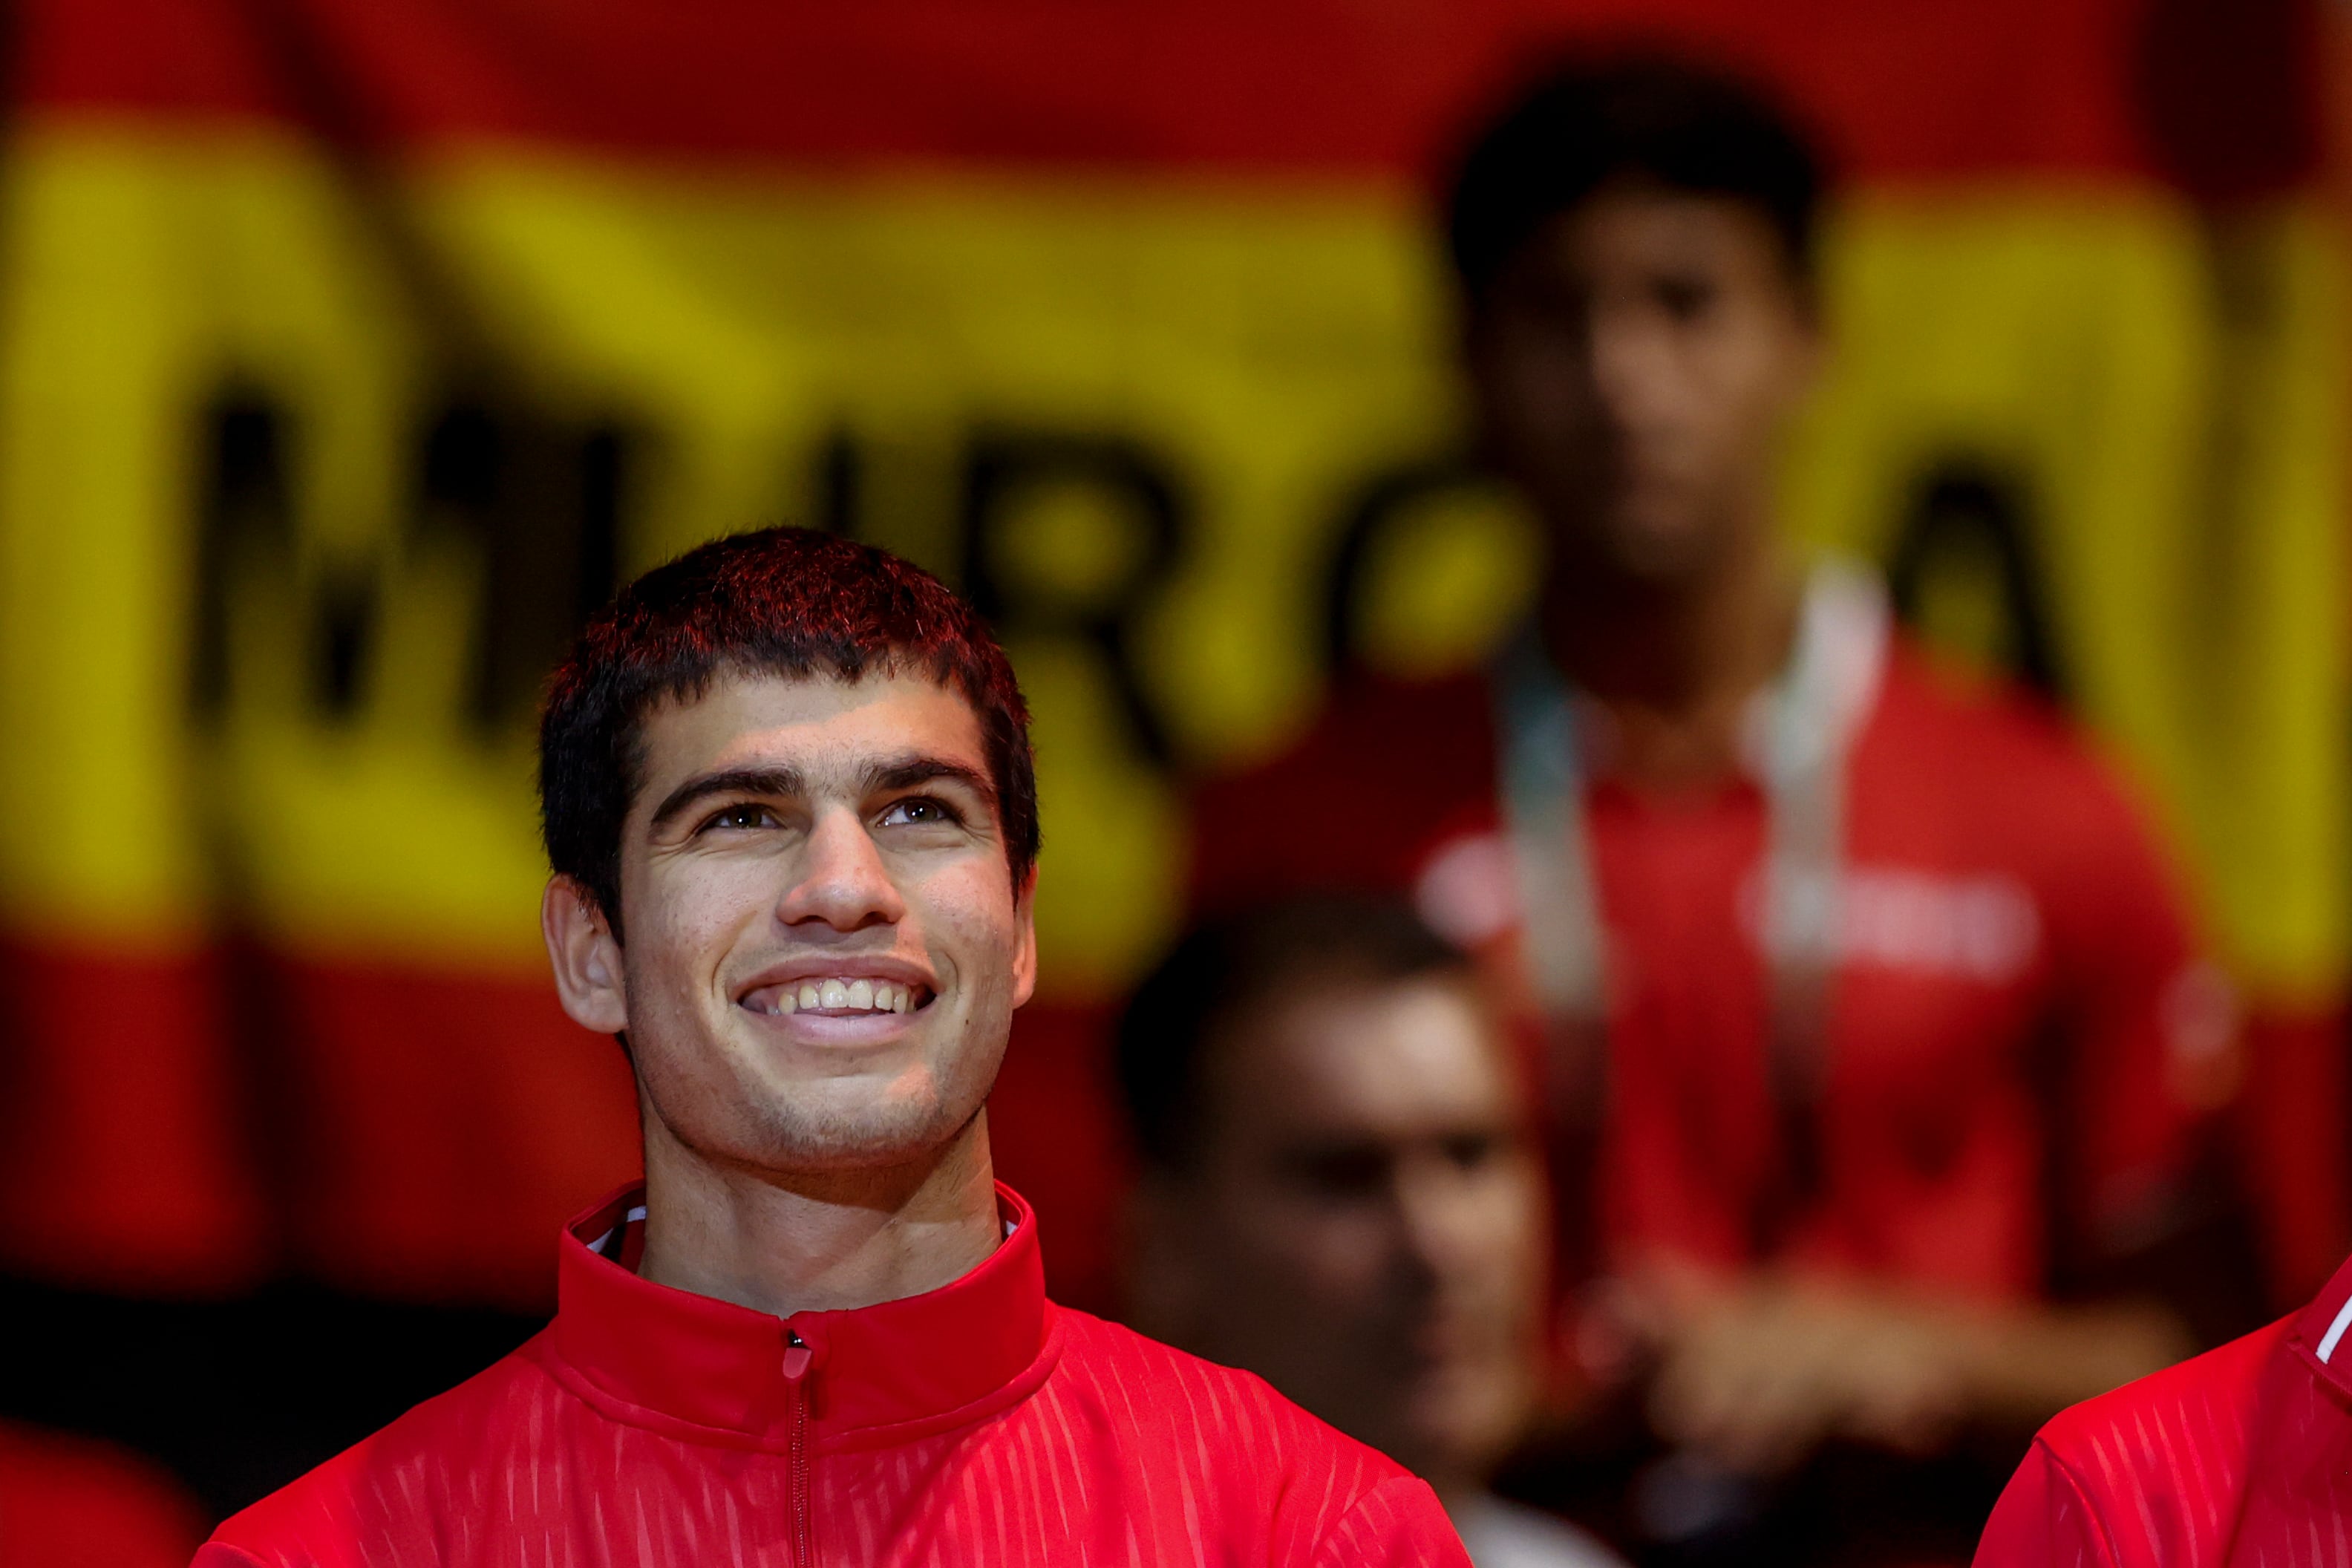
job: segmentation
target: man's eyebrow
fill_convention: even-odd
[[[673,789],[655,809],[648,822],[648,831],[655,831],[698,802],[718,795],[797,796],[804,792],[804,779],[797,768],[740,768],[721,770],[690,778]]]
[[[944,757],[922,755],[894,762],[878,763],[867,771],[866,788],[871,794],[913,788],[925,784],[944,781],[961,784],[979,795],[993,813],[999,805],[993,784],[987,775],[966,764]]]

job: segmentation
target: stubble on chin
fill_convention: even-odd
[[[886,1077],[829,1078],[803,1082],[771,1078],[728,1048],[712,1045],[701,1068],[663,1059],[638,1060],[639,1093],[647,1138],[665,1137],[703,1163],[782,1176],[849,1173],[898,1167],[950,1144],[982,1110],[1002,1058],[1008,1015],[999,1023],[993,1049],[959,1045],[948,1060],[923,1059]]]
[[[781,1172],[839,1173],[899,1165],[950,1141],[977,1107],[961,1109],[946,1104],[936,1081],[928,1078],[919,1089],[902,1089],[853,1104],[818,1104],[814,1096],[767,1098],[746,1107],[748,1152],[764,1167]]]

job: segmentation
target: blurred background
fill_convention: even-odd
[[[0,1380],[0,1474],[50,1500],[120,1482],[163,1542],[256,1498],[519,1342],[551,1307],[553,1229],[635,1170],[635,1114],[620,1055],[561,1016],[541,955],[530,737],[537,683],[583,614],[633,574],[712,534],[782,521],[843,531],[911,556],[970,594],[1001,628],[1034,706],[1047,846],[1037,905],[1045,966],[991,1110],[1001,1173],[1036,1203],[1059,1299],[1115,1312],[1119,1203],[1134,1163],[1111,1106],[1108,1020],[1186,918],[1189,784],[1280,752],[1348,670],[1423,678],[1475,667],[1528,604],[1539,546],[1528,521],[1469,466],[1433,183],[1483,105],[1563,40],[1659,39],[1755,75],[1801,113],[1842,176],[1822,259],[1831,362],[1785,467],[1783,518],[1801,538],[1880,563],[1919,634],[1958,665],[2010,672],[2071,710],[2150,805],[2244,1003],[2243,1070],[2227,1115],[2260,1293],[2282,1311],[2326,1279],[2347,1247],[2347,690],[2346,145],[2352,19],[2317,0],[1335,0],[756,5],[735,0],[18,0],[7,8],[7,157],[0,168],[0,1313],[18,1351]]]

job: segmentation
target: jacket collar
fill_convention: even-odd
[[[2346,1394],[2352,1394],[2352,1259],[2347,1259],[2328,1283],[2295,1320],[2289,1337],[2291,1342],[2323,1378]]]
[[[790,1439],[795,1400],[783,1359],[794,1335],[812,1352],[802,1384],[811,1432],[822,1447],[864,1446],[965,1424],[1019,1401],[1042,1382],[1055,1355],[1034,1213],[1013,1190],[999,1183],[995,1191],[1008,1236],[992,1255],[960,1279],[921,1295],[847,1310],[803,1311],[782,1319],[648,1281],[591,1247],[643,1212],[643,1186],[627,1187],[574,1219],[559,1244],[559,1310],[546,1342],[563,1381],[614,1417],[695,1436],[758,1447],[782,1446]]]

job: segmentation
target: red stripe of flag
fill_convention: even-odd
[[[1871,181],[2009,173],[2143,174],[2200,159],[2275,184],[2308,171],[2310,0],[1296,0],[1274,6],[1243,0],[913,0],[886,7],[742,0],[28,0],[17,14],[24,99],[36,112],[272,121],[300,125],[352,145],[399,149],[505,139],[621,155],[802,164],[913,160],[1419,176],[1446,143],[1458,112],[1549,38],[1630,28],[1699,40],[1777,79],[1818,117],[1852,173]]]

